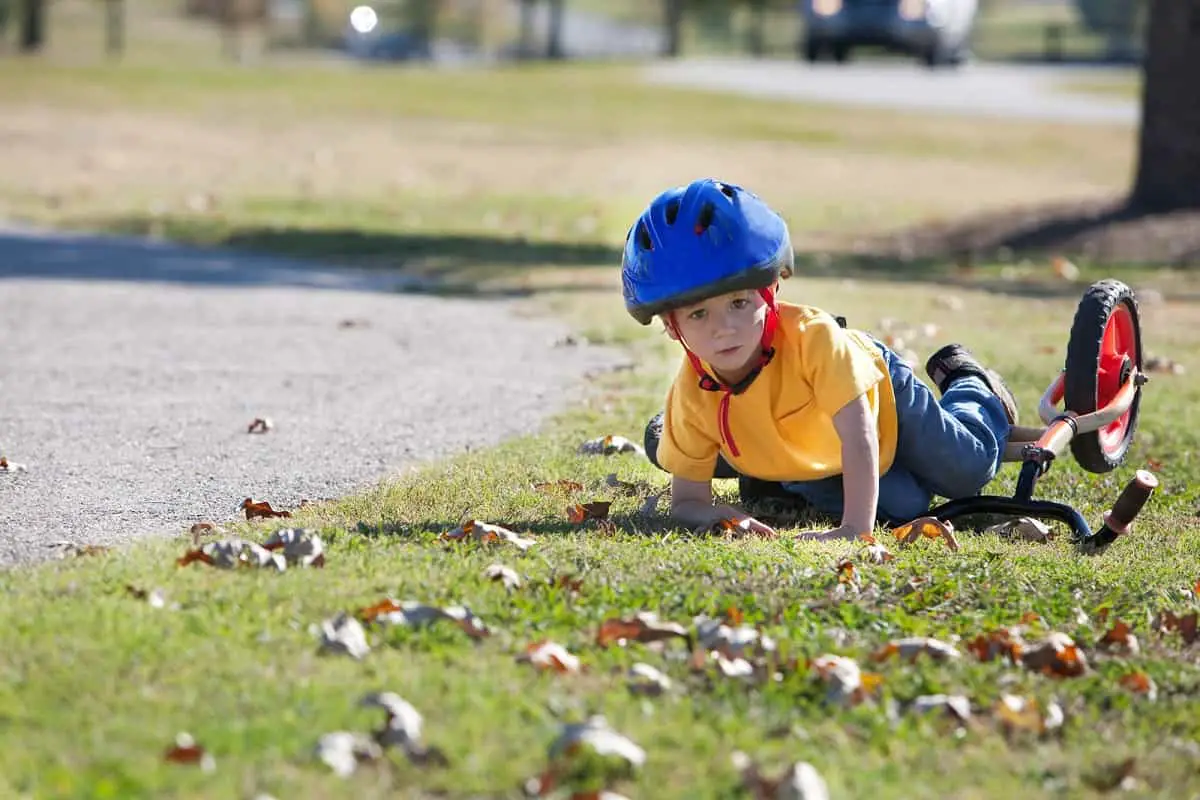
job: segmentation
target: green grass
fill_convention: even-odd
[[[999,205],[1122,187],[1132,150],[1129,129],[985,122],[721,98],[642,86],[628,66],[527,67],[484,72],[349,70],[304,62],[249,69],[188,59],[165,61],[151,53],[117,66],[53,57],[0,63],[0,111],[16,133],[0,156],[0,212],[52,224],[150,234],[423,272],[457,287],[537,290],[528,312],[561,314],[593,341],[628,348],[638,368],[593,378],[588,400],[532,437],[454,459],[355,497],[296,510],[294,522],[318,530],[328,549],[325,569],[226,572],[174,563],[191,545],[183,536],[0,576],[0,797],[509,797],[546,766],[546,751],[562,723],[599,712],[648,752],[645,770],[617,786],[631,797],[739,797],[731,753],[740,748],[775,774],[793,760],[811,761],[837,796],[921,797],[1088,796],[1107,767],[1133,757],[1138,796],[1186,797],[1200,790],[1191,741],[1199,735],[1197,650],[1150,628],[1160,608],[1193,609],[1200,551],[1195,518],[1200,393],[1187,377],[1154,376],[1129,464],[1107,476],[1085,475],[1068,457],[1054,464],[1039,494],[1077,504],[1093,524],[1135,468],[1153,463],[1164,484],[1132,535],[1099,556],[1082,556],[1061,536],[1049,545],[1016,544],[964,533],[960,553],[925,540],[882,567],[863,563],[856,546],[709,539],[635,512],[668,478],[636,456],[581,457],[579,442],[613,432],[639,440],[679,357],[660,333],[636,325],[621,314],[614,265],[628,219],[666,181],[718,169],[743,175],[789,215],[799,246],[817,250],[827,232],[850,236]],[[885,317],[942,326],[935,338],[908,343],[923,355],[945,340],[962,340],[1007,376],[1027,416],[1058,367],[1081,284],[1056,280],[1044,260],[980,266],[965,287],[949,263],[880,261],[868,254],[805,263],[784,297],[819,304],[879,333]],[[780,643],[780,679],[746,684],[689,668],[679,645],[597,648],[599,623],[646,609],[683,624],[735,608]],[[893,638],[911,634],[965,640],[1036,612],[1032,640],[1051,629],[1074,635],[1093,667],[1085,677],[1056,679],[969,656],[952,663],[872,663],[869,656]],[[426,716],[426,740],[448,754],[448,767],[416,767],[399,756],[340,780],[311,755],[322,733],[375,728],[382,714],[355,706],[364,693],[395,690]],[[419,631],[372,629],[367,657],[318,656],[313,625],[391,596],[437,604],[467,603],[495,632],[477,645],[446,623]],[[877,695],[855,707],[830,706],[807,661],[829,652],[847,656],[882,675]],[[1059,736],[1004,738],[991,710],[1001,691],[1061,704],[1067,719]],[[1192,304],[1147,305],[1144,321],[1148,351],[1185,361],[1199,346]],[[505,524],[537,541],[528,552],[447,544],[437,537],[468,517]],[[937,691],[970,696],[977,719],[962,732],[905,711],[911,699]],[[563,643],[589,667],[582,676],[539,674],[515,657],[541,638]],[[679,688],[661,699],[631,697],[620,673],[637,660],[665,669]],[[1102,611],[1132,624],[1142,652],[1130,657],[1101,652]],[[216,758],[212,773],[162,759],[177,732],[188,731]],[[1146,267],[1110,270],[1138,285],[1191,292],[1195,279]],[[566,522],[568,502],[611,499],[614,530]],[[829,602],[841,556],[856,557],[863,591]],[[526,587],[510,593],[480,575],[495,560],[525,575]],[[1129,671],[1143,671],[1157,682],[1157,701],[1132,696],[1117,683]],[[530,487],[562,478],[582,482],[583,491],[551,496]],[[276,524],[230,524],[230,533],[261,541]],[[168,608],[153,608],[125,588],[165,590]],[[611,471],[644,487],[620,496],[605,481]],[[547,584],[562,574],[583,579],[577,597]],[[951,290],[965,300],[962,311],[945,311],[936,299]],[[186,197],[210,191],[212,209],[187,209]],[[1016,471],[1009,465],[993,489],[1010,494]],[[313,155],[325,146],[336,177]],[[114,152],[121,169],[94,166]],[[1102,274],[1084,263],[1083,282]]]
[[[1194,648],[1149,627],[1160,609],[1192,610],[1200,552],[1195,520],[1197,390],[1184,378],[1157,376],[1147,389],[1141,431],[1128,464],[1109,476],[1087,475],[1065,458],[1043,480],[1038,494],[1075,503],[1093,523],[1134,468],[1154,459],[1164,484],[1132,535],[1098,556],[1082,555],[1061,536],[1050,544],[1016,544],[962,532],[960,553],[928,540],[903,551],[881,534],[898,558],[882,567],[864,562],[855,546],[699,538],[663,519],[638,516],[645,495],[666,488],[667,478],[636,455],[577,455],[580,441],[612,432],[638,439],[643,421],[654,411],[676,355],[662,336],[627,321],[597,294],[548,296],[556,313],[590,314],[580,328],[598,341],[630,347],[639,368],[596,378],[587,403],[554,421],[541,435],[439,464],[360,496],[301,509],[291,522],[318,530],[328,546],[326,567],[273,573],[174,566],[191,543],[183,537],[0,576],[0,770],[11,794],[41,797],[249,797],[516,796],[523,781],[542,772],[560,724],[599,712],[649,754],[643,771],[616,786],[632,797],[738,797],[730,753],[741,749],[774,773],[796,759],[811,762],[836,796],[922,797],[1091,796],[1106,769],[1132,757],[1139,796],[1182,797],[1200,790],[1189,743],[1200,736],[1200,674]],[[1007,374],[1027,411],[1053,372],[1075,301],[1070,297],[1024,301],[963,289],[961,312],[937,312],[936,294],[922,284],[855,284],[811,278],[784,292],[847,314],[858,326],[879,331],[881,308],[909,323],[938,318],[942,338],[963,338]],[[601,621],[646,610],[690,627],[694,615],[718,616],[731,607],[779,642],[780,678],[745,683],[689,668],[682,644],[598,648],[594,640]],[[869,656],[895,637],[918,635],[965,642],[1033,612],[1040,617],[1027,635],[1031,641],[1054,629],[1075,637],[1092,667],[1083,677],[1054,678],[968,655],[954,662],[873,663]],[[395,690],[425,715],[427,742],[447,753],[448,767],[416,767],[398,755],[343,781],[311,755],[322,733],[376,728],[382,713],[355,706],[362,694]],[[390,597],[470,606],[495,632],[477,644],[446,623],[419,630],[371,628],[372,651],[361,661],[318,653],[314,624]],[[882,677],[876,696],[854,708],[830,704],[808,662],[828,652],[848,656]],[[991,711],[1002,692],[1060,704],[1067,717],[1060,734],[1006,739]],[[537,540],[529,551],[450,544],[438,538],[468,517],[500,523]],[[1147,315],[1147,339],[1154,352],[1195,352],[1190,308]],[[543,638],[563,644],[588,666],[584,675],[539,674],[515,657]],[[905,711],[918,695],[965,694],[976,718],[965,730]],[[637,660],[658,666],[677,683],[674,693],[654,699],[631,696],[621,673]],[[216,758],[213,772],[164,762],[163,753],[180,730],[189,732]],[[1107,653],[1096,645],[1107,629],[1102,611],[1131,625],[1142,647],[1136,656]],[[615,530],[566,522],[568,503],[611,499]],[[842,556],[855,557],[863,592],[830,601]],[[481,575],[495,561],[525,576],[525,587],[509,592]],[[1144,672],[1158,685],[1156,701],[1132,695],[1117,682],[1130,672]],[[169,608],[157,609],[129,595],[125,586],[164,590]],[[278,524],[232,524],[232,532],[260,542]],[[534,490],[532,483],[579,480],[584,490],[558,494]],[[644,485],[629,497],[605,483],[609,473]],[[548,584],[563,574],[583,579],[576,595]],[[1010,493],[1016,468],[1008,465],[993,489]],[[718,482],[720,495],[734,501],[732,483]]]
[[[1140,99],[1142,90],[1142,83],[1140,75],[1132,74],[1127,76],[1116,77],[1108,79],[1076,80],[1064,82],[1061,86],[1062,90],[1070,92],[1094,95],[1102,97],[1126,99]]]

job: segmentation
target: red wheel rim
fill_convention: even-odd
[[[1136,328],[1132,312],[1127,303],[1120,303],[1109,317],[1100,346],[1096,387],[1096,410],[1102,409],[1112,402],[1122,386],[1122,370],[1126,363],[1137,366],[1137,351]],[[1102,449],[1109,453],[1119,452],[1129,427],[1132,409],[1100,430],[1098,436]]]

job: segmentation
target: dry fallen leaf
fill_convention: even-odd
[[[111,548],[106,546],[91,544],[79,544],[67,541],[61,541],[52,543],[46,545],[47,548],[56,549],[58,552],[58,558],[63,559],[70,557],[82,557],[103,555],[109,553]]]
[[[285,510],[281,511],[274,510],[267,501],[263,501],[255,503],[250,497],[246,497],[240,507],[245,513],[246,519],[280,517],[291,518],[291,513]]]
[[[645,457],[645,451],[641,446],[623,436],[615,435],[609,435],[589,440],[580,445],[579,452],[585,454],[612,455],[617,453],[634,452]]]
[[[23,464],[8,461],[6,457],[0,456],[0,474],[8,474],[27,471],[27,467]]]
[[[323,567],[325,563],[322,541],[313,530],[300,528],[287,528],[274,531],[261,546],[268,551],[282,550],[282,554],[289,565],[310,567]]]
[[[1143,672],[1138,671],[1125,674],[1119,680],[1119,685],[1131,692],[1135,694],[1142,695],[1152,702],[1157,699],[1157,687],[1153,679]]]
[[[1055,702],[1048,703],[1044,713],[1036,699],[1020,697],[1004,693],[997,702],[993,710],[994,715],[1000,722],[1007,736],[1022,732],[1034,733],[1040,735],[1049,733],[1059,729],[1065,720],[1061,707]]]
[[[321,652],[344,653],[356,659],[361,659],[370,652],[370,647],[366,639],[365,631],[358,620],[344,612],[340,612],[337,616],[321,623]]]
[[[772,638],[759,632],[756,628],[746,625],[731,626],[721,619],[714,619],[704,616],[697,616],[695,620],[697,645],[703,651],[716,651],[728,658],[740,657],[750,652],[757,655],[775,651],[777,645]]]
[[[811,664],[812,668],[827,687],[827,700],[833,704],[851,706],[861,703],[879,683],[879,676],[871,674],[864,676],[859,666],[854,660],[841,656],[826,654],[815,659]]]
[[[656,514],[659,501],[665,496],[666,491],[653,494],[647,497],[640,508],[638,513],[642,518],[652,517]]]
[[[206,752],[205,748],[198,744],[191,735],[185,732],[181,732],[177,735],[174,745],[166,750],[164,754],[164,760],[173,763],[180,764],[199,765],[204,772],[209,772],[215,769],[215,759],[211,754]]]
[[[894,555],[889,551],[870,533],[863,533],[857,538],[866,545],[864,551],[869,561],[874,564],[883,564],[894,560]]]
[[[448,764],[448,759],[440,750],[426,746],[422,741],[423,723],[422,715],[409,703],[393,691],[366,694],[360,701],[360,706],[383,709],[387,714],[387,719],[382,728],[374,731],[374,740],[383,748],[399,747],[412,762],[420,764]]]
[[[125,587],[127,594],[140,601],[146,601],[152,608],[166,608],[166,601],[163,592],[159,589],[155,589],[149,592],[127,583]]]
[[[922,537],[934,539],[941,539],[952,551],[956,551],[960,548],[958,542],[954,535],[953,527],[950,523],[929,516],[921,517],[894,529],[893,533],[901,545],[908,545]]]
[[[627,672],[627,684],[630,692],[636,695],[651,696],[658,696],[671,690],[672,683],[668,676],[652,666],[641,662],[632,665]]]
[[[346,777],[352,774],[360,763],[378,761],[383,755],[383,748],[370,737],[364,734],[342,731],[338,731],[321,736],[316,747],[316,756],[333,770],[339,776]]]
[[[590,503],[576,504],[567,508],[567,516],[570,523],[579,524],[591,519],[600,520],[607,519],[612,501],[595,501]]]
[[[490,580],[496,582],[501,582],[508,590],[515,590],[521,587],[522,583],[520,576],[512,568],[495,562],[484,569],[484,576]]]
[[[1077,677],[1084,674],[1088,671],[1086,656],[1068,635],[1060,632],[1051,632],[1046,638],[1027,647],[1021,658],[1023,666],[1027,669],[1056,677]]]
[[[623,646],[628,641],[647,643],[675,638],[681,638],[690,645],[691,637],[686,629],[678,623],[660,621],[654,612],[640,612],[628,619],[612,618],[602,623],[597,633],[596,644],[602,648],[614,643]]]
[[[1178,631],[1185,644],[1189,645],[1196,641],[1198,632],[1198,620],[1200,620],[1200,612],[1196,611],[1180,616],[1169,610],[1163,610],[1158,616],[1154,626],[1159,632],[1164,634]]]
[[[630,482],[619,479],[616,472],[607,474],[605,481],[606,485],[624,495],[636,495],[650,492],[652,488],[648,483],[644,481]]]
[[[1028,517],[1019,517],[1021,518],[1007,520],[988,527],[984,532],[1034,542],[1043,543],[1053,539],[1052,529],[1047,525],[1039,520]]]
[[[1015,664],[1020,661],[1025,645],[1018,631],[1006,628],[1002,628],[978,636],[966,645],[966,649],[975,655],[979,660],[984,662],[1003,657]]]
[[[1072,282],[1078,279],[1080,274],[1079,268],[1072,262],[1068,259],[1062,256],[1055,256],[1052,260],[1052,268],[1056,276],[1065,281]]]
[[[199,546],[201,537],[205,535],[224,535],[225,529],[215,523],[208,521],[201,521],[192,525],[190,529],[192,540],[194,546]]]
[[[541,641],[529,645],[524,653],[520,654],[516,660],[520,663],[528,663],[540,670],[549,670],[561,673],[577,673],[581,671],[581,663],[578,657],[570,653],[561,645],[548,641]]]
[[[248,425],[247,432],[251,434],[258,433],[266,433],[274,427],[271,418],[256,418]]]
[[[1141,651],[1137,638],[1132,634],[1130,625],[1118,619],[1097,644],[1102,647],[1122,650],[1128,654],[1135,655]]]
[[[238,538],[232,538],[205,543],[202,547],[188,551],[175,562],[182,567],[198,561],[221,569],[232,569],[240,567],[260,568],[272,567],[281,572],[286,570],[287,562],[282,554],[272,553],[256,543],[245,541]]]
[[[937,661],[957,659],[961,657],[960,653],[954,646],[936,639],[924,637],[909,637],[891,641],[872,655],[872,660],[877,662],[885,660],[896,654],[901,660],[912,661],[924,653]]]
[[[484,622],[465,606],[435,607],[411,600],[399,601],[389,598],[381,602],[358,611],[356,617],[364,622],[377,622],[394,625],[403,625],[416,628],[444,619],[452,621],[473,639],[482,639],[490,635],[490,631]]]
[[[937,710],[941,710],[963,723],[968,722],[971,718],[971,701],[964,695],[953,695],[937,694],[920,696],[914,700],[911,708],[914,713],[926,714]]]
[[[741,751],[735,751],[731,757],[733,766],[740,774],[742,786],[754,800],[830,800],[827,784],[815,768],[807,762],[797,762],[776,778],[767,778],[762,774],[760,766]]]
[[[645,763],[646,755],[644,750],[626,737],[612,730],[604,716],[594,715],[583,723],[569,723],[564,725],[560,734],[549,748],[547,769],[540,775],[527,781],[524,788],[528,796],[545,797],[554,792],[560,783],[579,773],[602,779],[606,783],[633,776]]]
[[[464,541],[470,539],[485,544],[509,543],[523,551],[535,544],[535,540],[521,537],[512,531],[500,526],[473,520],[469,520],[452,531],[444,533],[439,537],[445,541]]]
[[[1179,375],[1184,374],[1186,370],[1183,365],[1169,358],[1155,355],[1145,357],[1143,364],[1143,371],[1150,373],[1163,373],[1175,375]]]

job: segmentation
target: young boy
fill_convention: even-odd
[[[671,339],[681,342],[686,356],[667,395],[665,409],[647,428],[646,449],[651,461],[671,474],[672,516],[693,526],[733,518],[759,534],[774,535],[774,530],[737,508],[713,505],[711,481],[714,477],[742,477],[743,502],[749,485],[794,495],[841,523],[839,527],[804,538],[851,538],[873,529],[875,523],[898,524],[923,515],[935,494],[951,499],[975,494],[996,475],[1017,413],[1014,399],[1001,379],[958,344],[946,345],[930,358],[925,369],[942,394],[940,404],[901,358],[865,333],[846,329],[822,309],[776,301],[778,281],[791,275],[794,257],[786,222],[753,193],[734,185],[706,178],[659,194],[628,232],[621,266],[626,310],[644,326],[658,315]]]

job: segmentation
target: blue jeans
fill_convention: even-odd
[[[939,402],[927,386],[915,378],[912,369],[899,356],[878,342],[884,356],[897,399],[898,439],[894,463],[880,478],[877,518],[886,524],[900,524],[925,514],[935,495],[951,499],[975,495],[997,475],[1011,429],[1002,404],[981,379],[970,375],[952,382]],[[784,488],[805,498],[816,510],[840,519],[844,500],[841,475],[812,481],[782,483]]]

